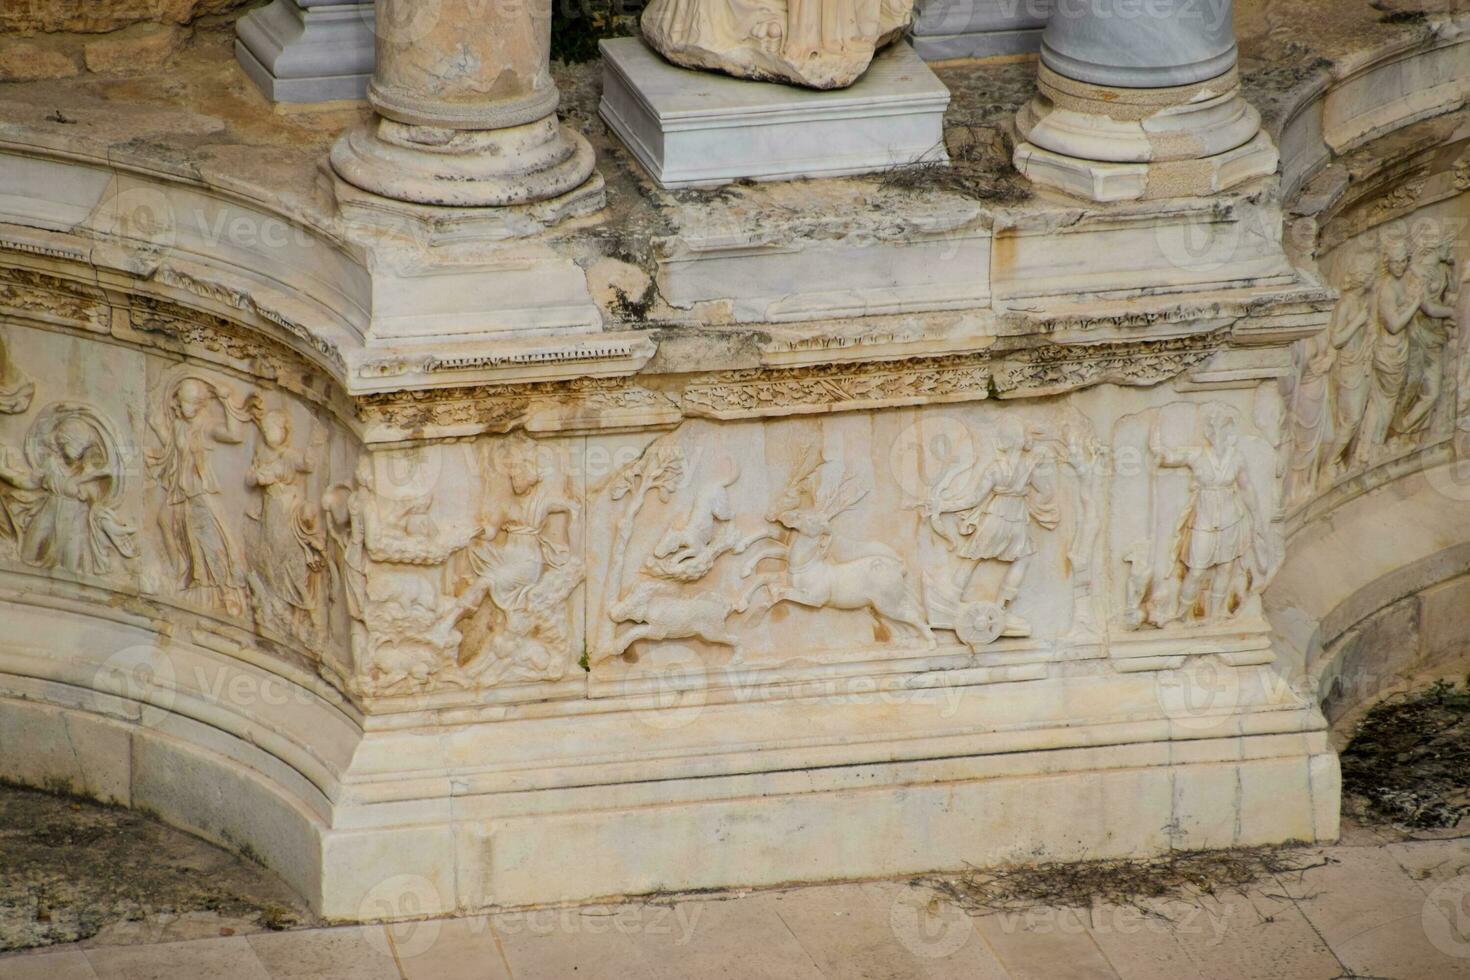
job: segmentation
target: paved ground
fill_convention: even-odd
[[[381,926],[250,933],[182,941],[151,941],[190,934],[186,924],[159,924],[155,937],[134,936],[132,945],[77,944],[0,958],[3,980],[170,980],[328,978],[347,980],[490,980],[534,978],[933,978],[1066,980],[1070,978],[1272,978],[1381,978],[1439,980],[1470,976],[1470,839],[1393,840],[1362,827],[1350,827],[1341,845],[1302,851],[1298,864],[1316,867],[1266,878],[1243,892],[1204,898],[1197,906],[1176,901],[1153,905],[1173,921],[1149,917],[1137,908],[1101,907],[1082,913],[1049,909],[974,917],[905,882],[882,882],[738,894],[656,904],[629,904]]]

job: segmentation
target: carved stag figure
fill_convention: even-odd
[[[757,584],[769,587],[771,603],[792,602],[809,607],[848,610],[869,609],[878,616],[909,626],[932,647],[937,642],[909,582],[908,572],[902,557],[885,545],[869,541],[854,546],[836,540],[832,527],[833,521],[868,495],[848,476],[831,492],[820,490],[815,480],[824,462],[808,449],[766,519],[794,532],[787,544],[774,553],[766,549],[746,566],[747,575],[761,558],[773,558],[787,565],[786,574],[766,576]],[[812,505],[803,506],[808,497]]]

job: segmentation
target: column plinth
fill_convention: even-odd
[[[1216,21],[1202,21],[1200,5],[1155,3],[1137,17],[1123,17],[1118,11],[1136,8],[1125,0],[1095,0],[1083,9],[1061,4],[1044,34],[1037,95],[1018,113],[1017,124],[1024,141],[1016,149],[1015,166],[1035,184],[1091,200],[1106,202],[1182,196],[1207,196],[1275,171],[1279,156],[1269,137],[1261,131],[1259,113],[1241,97],[1228,2]]]
[[[479,0],[378,0],[377,65],[367,93],[376,118],[344,135],[331,150],[330,163],[337,176],[362,191],[404,204],[444,208],[502,208],[558,201],[560,206],[539,213],[584,213],[602,205],[602,183],[594,174],[594,154],[586,139],[557,120],[558,93],[549,71],[550,0],[518,4],[485,4]]]

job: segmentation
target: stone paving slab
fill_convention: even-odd
[[[258,980],[528,980],[532,978],[796,978],[800,980],[891,980],[900,978],[1185,980],[1390,978],[1394,980],[1470,980],[1470,838],[1402,841],[1358,833],[1349,844],[1311,850],[1310,869],[1263,880],[1242,893],[1222,893],[1196,905],[1172,899],[1080,910],[1036,909],[1023,914],[972,916],[903,881],[870,882],[509,913],[381,926],[343,927],[126,946],[64,947],[0,957],[3,980]]]

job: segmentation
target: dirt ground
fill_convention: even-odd
[[[138,812],[9,786],[0,786],[0,952],[82,941],[100,944],[146,943],[233,934],[314,924],[302,900],[268,870]]]

